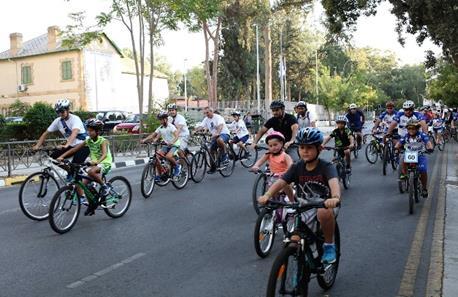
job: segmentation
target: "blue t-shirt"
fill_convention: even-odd
[[[395,111],[394,109],[392,114],[390,114],[386,111],[380,114],[379,119],[384,126],[385,130],[386,131],[390,125],[397,113],[396,109]]]
[[[403,137],[402,137],[400,141],[402,145],[405,145],[407,143],[418,143],[422,142],[426,147],[426,144],[430,141],[429,137],[426,133],[419,131],[415,134],[417,135],[412,136],[409,134],[408,134]]]
[[[358,128],[356,129],[362,128],[363,124],[362,117],[364,120],[364,115],[362,111],[358,110],[354,114],[350,112],[349,111],[346,115],[346,117],[348,120],[350,128]]]
[[[402,136],[406,135],[407,131],[406,126],[408,121],[412,119],[416,119],[416,120],[420,121],[424,120],[424,116],[420,113],[418,112],[414,112],[411,117],[407,117],[404,112],[398,112],[394,118],[393,117],[393,121],[395,121],[398,123],[399,133]]]

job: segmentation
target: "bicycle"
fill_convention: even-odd
[[[404,145],[404,161],[407,165],[407,179],[399,179],[399,188],[402,194],[403,193],[408,191],[409,197],[409,214],[414,214],[414,204],[419,202],[419,196],[422,191],[422,184],[420,180],[420,173],[418,169],[419,156],[424,154],[428,154],[428,152],[423,151],[423,143],[412,143]]]
[[[155,185],[161,186],[166,186],[170,181],[176,189],[183,189],[186,185],[189,179],[189,171],[188,160],[181,158],[176,154],[174,156],[177,163],[178,163],[182,166],[180,173],[176,178],[173,174],[173,167],[169,161],[163,156],[159,154],[158,147],[167,144],[163,143],[149,143],[146,145],[150,145],[154,147],[154,154],[150,157],[148,162],[143,169],[141,181],[141,190],[142,194],[145,199],[149,198],[152,194]]]
[[[66,184],[66,177],[67,173],[65,168],[59,165],[60,163],[49,156],[55,150],[52,148],[44,148],[36,151],[41,154],[40,160],[45,166],[41,171],[33,173],[27,177],[21,185],[18,198],[20,207],[23,213],[30,219],[38,221],[47,220],[49,213],[49,205],[55,192],[57,192],[60,187]]]
[[[397,169],[399,162],[397,156],[396,158],[395,150],[395,146],[394,144],[392,135],[388,135],[385,139],[385,141],[383,151],[383,156],[382,161],[383,159],[382,169],[382,173],[384,176],[388,173],[387,172],[388,163],[390,163],[393,170],[397,170]]]
[[[210,143],[207,133],[196,133],[195,135],[201,136],[200,148],[196,153],[195,151],[191,164],[191,175],[192,179],[196,182],[202,181],[205,176],[207,167],[211,168],[213,167],[224,177],[228,177],[232,174],[235,167],[235,162],[236,158],[233,152],[226,143],[226,151],[228,155],[227,163],[224,163],[223,160],[224,155],[221,149],[218,146],[217,150],[216,159],[213,155],[210,148]]]
[[[285,208],[290,208],[295,210],[295,227],[292,233],[299,236],[300,240],[292,240],[290,235],[285,241],[284,248],[276,258],[273,263],[268,282],[266,296],[271,297],[280,295],[283,296],[308,296],[308,288],[312,273],[316,275],[319,286],[325,290],[331,289],[336,279],[341,255],[340,250],[340,234],[337,220],[335,224],[334,241],[336,248],[336,261],[331,264],[324,264],[320,261],[323,254],[323,248],[324,238],[320,229],[318,220],[316,218],[316,212],[313,212],[310,221],[306,222],[302,221],[302,215],[312,210],[320,208],[325,208],[324,200],[314,193],[311,197],[307,199],[297,198],[299,202],[292,204],[287,204],[280,202],[273,202]]]
[[[344,188],[347,189],[349,188],[351,179],[351,173],[347,171],[346,162],[344,158],[344,150],[348,148],[346,148],[324,147],[324,149],[329,150],[333,150],[334,152],[334,156],[331,162],[335,164],[339,178],[342,183]]]
[[[383,153],[384,147],[382,139],[380,136],[383,133],[373,133],[375,134],[371,134],[372,138],[369,143],[366,147],[365,151],[365,155],[367,160],[370,164],[375,164],[380,156],[381,161],[382,159],[383,161]]]
[[[250,168],[256,163],[258,156],[258,152],[255,148],[255,150],[250,149],[251,147],[251,143],[247,142],[244,147],[241,147],[236,144],[233,144],[229,143],[228,147],[231,151],[231,155],[235,156],[235,161],[240,161],[241,165],[246,168]],[[238,147],[238,152],[237,150]]]
[[[83,190],[89,202],[89,206],[95,210],[100,206],[107,215],[113,218],[117,218],[121,217],[126,213],[130,206],[132,198],[132,193],[131,186],[128,180],[121,176],[116,176],[107,181],[110,188],[109,196],[103,197],[101,194],[101,190],[97,189],[98,185],[85,171],[89,164],[75,164],[64,161],[65,165],[69,166],[72,177],[72,181],[57,191],[52,200],[49,207],[49,222],[51,227],[56,233],[63,234],[71,230],[76,223],[80,212],[81,204],[77,191],[77,187]],[[90,181],[86,185],[83,180]]]

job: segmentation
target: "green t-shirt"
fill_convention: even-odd
[[[334,138],[335,138],[335,146],[338,147],[346,147],[350,145],[350,137],[354,136],[353,135],[352,131],[348,128],[346,127],[342,130],[338,129],[338,128],[332,131],[333,132],[329,135]]]
[[[112,160],[111,152],[110,150],[108,141],[104,138],[100,136],[99,136],[96,141],[94,141],[90,138],[86,139],[85,144],[89,147],[90,153],[90,160],[95,161],[99,160],[102,155],[102,143],[106,141],[107,143],[107,154],[105,158],[101,163],[102,164],[110,164],[111,166]]]

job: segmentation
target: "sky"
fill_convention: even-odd
[[[9,34],[15,32],[23,33],[23,40],[25,41],[47,32],[47,27],[54,25],[64,27],[69,24],[68,13],[86,10],[88,24],[92,23],[95,16],[102,11],[107,11],[111,0],[72,0],[68,2],[64,0],[16,0],[3,3],[0,13],[0,52],[9,49]],[[398,43],[395,31],[395,17],[390,14],[390,4],[385,2],[380,6],[376,16],[362,17],[358,22],[353,42],[356,47],[363,47],[368,46],[379,49],[393,51],[399,58],[401,64],[414,64],[424,62],[425,50],[430,49],[438,53],[441,51],[428,40],[421,48],[417,45],[413,36],[405,34],[407,38],[405,48]],[[203,33],[190,33],[184,28],[179,31],[173,32],[166,31],[163,35],[164,45],[156,49],[158,53],[166,57],[174,70],[183,70],[199,64],[204,60],[205,51]],[[126,31],[119,22],[107,27],[106,34],[121,48],[130,47],[130,40]],[[321,7],[317,7],[313,12],[312,19],[318,22],[323,16],[323,11]]]

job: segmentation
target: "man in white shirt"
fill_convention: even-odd
[[[66,139],[66,143],[63,145],[58,147],[58,149],[51,154],[52,158],[56,159],[64,153],[81,143],[84,142],[87,137],[87,133],[83,123],[79,117],[70,113],[70,101],[66,99],[59,99],[55,105],[55,110],[59,117],[54,120],[48,128],[41,136],[32,150],[38,150],[43,144],[49,134],[50,133],[59,131]],[[72,162],[82,164],[89,155],[89,147],[84,147],[84,148],[76,152],[73,156]]]
[[[224,155],[223,160],[223,164],[227,164],[229,160],[226,150],[225,144],[229,141],[230,137],[230,132],[225,122],[224,118],[220,115],[215,113],[212,108],[206,107],[204,110],[204,115],[206,116],[200,124],[195,130],[199,130],[208,129],[212,136],[211,143],[211,151],[216,155],[217,146],[222,150]],[[216,172],[216,168],[213,166],[208,172],[209,174]]]
[[[180,157],[184,158],[183,152],[185,152],[187,148],[190,134],[185,117],[180,114],[177,113],[177,106],[174,104],[170,104],[167,106],[168,110],[169,118],[169,122],[174,125],[179,132],[180,146],[180,152],[179,150]]]
[[[307,109],[307,105],[304,101],[300,101],[295,105],[295,110],[297,114],[297,122],[298,120],[299,129],[310,127],[315,127],[315,121],[312,119],[311,114]]]

